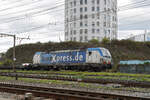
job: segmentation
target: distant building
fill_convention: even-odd
[[[140,34],[140,35],[133,36],[127,39],[134,41],[138,41],[141,42],[150,41],[150,32],[147,33],[146,31],[144,34]]]
[[[71,41],[86,42],[93,39],[97,39],[100,41],[105,37],[111,39],[109,40],[116,39],[117,39],[118,24],[117,11],[117,0],[65,0],[65,41]]]

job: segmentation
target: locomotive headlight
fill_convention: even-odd
[[[106,61],[103,61],[103,64],[107,64]]]
[[[110,60],[109,62],[108,60],[108,64],[111,64]]]

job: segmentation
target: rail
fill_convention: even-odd
[[[89,92],[75,90],[63,89],[44,87],[40,87],[40,86],[37,87],[33,85],[18,84],[14,84],[7,82],[0,82],[0,91],[3,92],[15,93],[20,94],[24,94],[28,92],[33,93],[34,96],[38,96],[52,98],[56,100],[85,100],[83,99],[90,100],[113,100],[111,99],[116,100],[150,100],[150,97],[141,97],[137,96],[127,95],[123,94],[125,95],[113,94],[114,93],[109,94],[105,93]]]

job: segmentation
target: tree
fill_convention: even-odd
[[[105,37],[104,39],[103,37],[102,43],[105,44],[110,43],[110,40],[109,39]]]
[[[94,44],[99,44],[99,40],[95,39],[93,39],[88,42]]]

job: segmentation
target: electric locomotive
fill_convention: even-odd
[[[89,71],[102,71],[107,69],[111,69],[112,65],[112,58],[110,53],[108,49],[100,47],[96,48],[89,48],[82,50],[69,50],[53,51],[48,53],[44,52],[36,52],[33,58],[33,65],[32,69],[42,69],[49,70],[53,69],[62,70],[72,70]]]

